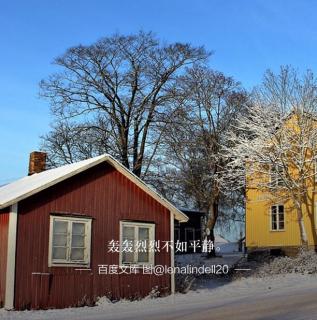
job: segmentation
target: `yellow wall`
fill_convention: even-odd
[[[276,247],[297,246],[301,245],[300,233],[296,210],[293,205],[290,195],[283,189],[273,191],[269,188],[265,189],[265,185],[269,185],[270,179],[268,168],[252,163],[247,163],[246,169],[248,173],[246,179],[247,183],[246,206],[246,246],[250,248],[260,247]],[[305,155],[307,158],[307,168],[313,172],[306,180],[305,185],[300,191],[308,191],[305,197],[306,203],[303,207],[304,220],[309,246],[317,246],[317,237],[316,228],[317,222],[314,216],[317,218],[317,213],[314,212],[316,207],[317,197],[317,181],[313,171],[316,170],[314,161],[315,157],[308,148]],[[271,230],[271,205],[284,205],[284,219],[285,223],[284,230],[279,231]],[[290,157],[290,161],[288,165],[288,172],[296,179],[298,176],[297,166],[293,158],[297,151],[299,152],[297,144],[292,151],[291,148]],[[291,129],[295,135],[300,132],[298,125],[298,116],[295,114],[287,119],[285,126],[287,130]],[[317,122],[313,118],[311,124],[314,128]]]
[[[246,246],[249,248],[260,247],[273,247],[298,246],[301,244],[300,239],[299,227],[297,219],[297,215],[290,200],[283,203],[274,203],[274,201],[268,200],[268,196],[267,194],[256,189],[250,189],[247,191],[246,210]],[[317,241],[313,236],[314,233],[316,239],[316,231],[314,226],[311,222],[311,219],[314,219],[314,204],[317,199],[312,188],[311,187],[309,194],[310,201],[304,209],[304,219],[309,245],[317,245]],[[275,205],[278,204],[284,204],[284,214],[285,224],[284,231],[271,231],[271,205]]]

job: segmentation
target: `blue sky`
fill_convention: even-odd
[[[0,185],[25,175],[27,171],[28,153],[39,148],[39,136],[49,130],[49,124],[54,120],[50,115],[48,103],[38,98],[38,82],[54,71],[51,61],[71,46],[79,44],[89,44],[101,37],[113,34],[114,32],[133,33],[140,30],[153,31],[163,40],[189,42],[196,45],[204,45],[209,50],[213,50],[214,54],[210,61],[211,67],[233,76],[249,89],[260,82],[264,71],[268,68],[276,70],[283,64],[291,64],[301,70],[309,68],[317,73],[317,21],[316,17],[317,1],[253,0],[198,0],[194,1],[182,0],[115,0],[91,1],[75,0],[34,1],[0,0],[0,31],[1,39],[0,62]]]

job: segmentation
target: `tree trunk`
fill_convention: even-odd
[[[304,222],[302,208],[301,202],[298,206],[297,204],[297,215],[299,227],[300,235],[301,245],[303,249],[308,249],[308,243],[307,234]]]
[[[214,235],[214,228],[218,217],[219,197],[220,196],[216,196],[213,201],[213,202],[208,211],[208,217],[206,225],[206,230],[209,230],[209,236],[207,233],[207,241],[212,241],[214,245],[215,236]],[[214,257],[216,254],[215,246],[213,246],[213,248],[210,253],[209,251],[207,254],[207,257]]]
[[[137,158],[136,163],[135,161],[133,169],[132,171],[136,176],[141,177],[142,169],[143,156],[139,155]]]

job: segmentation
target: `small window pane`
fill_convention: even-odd
[[[141,227],[139,229],[139,240],[149,240],[149,228],[145,228]]]
[[[122,245],[122,250],[125,252],[133,252],[134,250],[134,243],[135,245],[134,241],[130,240],[123,240]]]
[[[277,223],[276,222],[272,222],[272,229],[275,230],[277,229]]]
[[[125,263],[133,263],[134,261],[134,253],[132,252],[122,252],[122,262]]]
[[[72,248],[71,253],[71,260],[84,260],[84,249],[82,248]]]
[[[74,236],[74,234],[77,235],[84,235],[85,233],[85,224],[83,223],[74,222],[72,225],[72,232]]]
[[[276,214],[276,208],[277,210],[276,206],[272,206],[271,211],[272,209],[272,214]]]
[[[66,248],[58,247],[53,247],[53,259],[66,260]]]
[[[136,228],[132,227],[128,227],[124,226],[123,229],[123,240],[134,240],[134,229]]]
[[[68,222],[66,221],[54,221],[54,234],[67,234],[67,232]]]
[[[279,207],[279,213],[283,213],[284,211],[284,207],[285,206],[281,205]]]
[[[55,246],[66,247],[67,243],[67,235],[61,234],[55,234],[53,237],[53,246]]]
[[[149,252],[139,252],[138,255],[138,262],[149,262]]]
[[[279,217],[279,221],[284,221],[284,214],[283,213],[281,214],[280,212]]]
[[[282,230],[284,229],[284,221],[280,221],[279,224],[279,229]]]
[[[84,247],[85,245],[85,237],[81,235],[73,235],[72,238],[72,247]]]
[[[145,227],[139,227],[138,234],[139,238],[138,253],[138,262],[149,262],[149,254],[148,250],[149,238],[149,228]]]

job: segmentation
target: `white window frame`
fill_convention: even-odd
[[[153,265],[154,267],[155,258],[155,254],[154,250],[149,251],[149,262],[138,262],[138,252],[134,252],[134,259],[133,263],[123,263],[122,247],[123,243],[123,227],[134,227],[134,238],[137,242],[138,240],[138,229],[141,228],[149,228],[149,241],[155,241],[155,224],[151,223],[136,222],[124,221],[120,221],[120,240],[119,261],[119,265],[122,266],[141,266],[146,265],[150,266]]]
[[[48,262],[48,267],[84,267],[89,268],[90,264],[91,252],[91,225],[92,219],[88,218],[75,217],[63,216],[50,215],[50,224],[49,239]],[[53,259],[53,229],[54,221],[62,221],[68,223],[68,236],[67,234],[68,242],[67,246],[68,250],[68,258],[64,260],[65,259]],[[70,257],[71,239],[72,229],[72,225],[74,222],[85,223],[85,247],[84,260],[71,260]]]
[[[269,211],[270,209],[270,231],[276,232],[280,232],[285,231],[285,206],[282,204],[277,204],[270,206]],[[278,209],[280,205],[281,206],[283,207],[284,224],[284,228],[282,229],[280,229],[279,224],[279,213]],[[273,217],[272,208],[275,207],[277,208],[276,214],[277,216],[276,222],[277,226],[277,229],[273,229],[273,226],[272,221],[273,223],[272,215]]]

